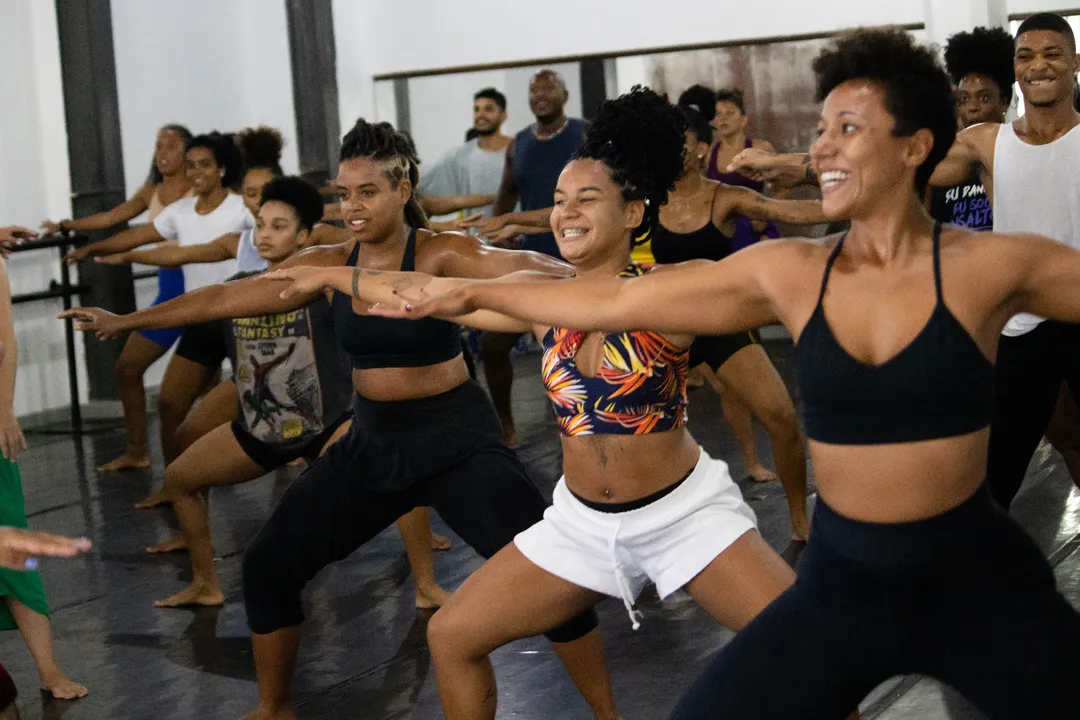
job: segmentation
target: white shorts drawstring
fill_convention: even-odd
[[[620,595],[632,623],[632,629],[636,630],[640,628],[643,613],[634,608],[634,597],[617,552],[618,535],[621,528],[621,522],[616,522],[609,538],[608,546],[615,578],[618,585]]]

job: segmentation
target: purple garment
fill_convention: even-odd
[[[752,220],[741,216],[736,218],[736,226],[732,241],[733,251],[737,251],[759,241],[763,236],[775,239],[780,237],[779,229],[774,222],[768,222],[763,232],[758,232],[754,229]],[[745,187],[761,194],[765,188],[764,183],[756,181],[740,173],[734,172],[721,172],[717,165],[717,158],[720,145],[716,144],[710,152],[706,175],[709,179],[718,181],[730,186]],[[747,137],[745,146],[746,150],[752,148],[752,139]]]

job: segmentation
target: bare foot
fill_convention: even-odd
[[[512,425],[504,423],[502,433],[502,441],[507,447],[516,448],[519,442],[516,428]]]
[[[747,467],[747,478],[755,482],[762,483],[772,482],[778,480],[778,475],[759,464],[755,464]]]
[[[171,501],[163,489],[154,492],[142,500],[139,501],[133,506],[137,509],[147,509],[167,504],[171,504]]]
[[[219,606],[224,603],[224,596],[219,587],[207,587],[201,584],[193,584],[184,590],[164,600],[155,602],[155,607],[162,608],[182,607],[190,605]]]
[[[145,453],[139,454],[128,451],[119,457],[98,467],[98,472],[104,472],[119,471],[131,469],[143,469],[151,467],[151,460]]]
[[[291,704],[289,706],[276,710],[264,710],[258,707],[250,713],[244,716],[241,720],[296,720],[296,715],[295,710]]]
[[[452,543],[450,539],[435,533],[432,533],[432,550],[436,551],[445,552],[452,549]]]
[[[434,609],[442,606],[449,600],[451,593],[437,585],[432,588],[417,588],[416,601],[416,607],[419,609]]]
[[[57,667],[51,672],[41,677],[41,690],[52,694],[55,699],[78,699],[87,696],[88,689],[70,679]]]
[[[147,547],[146,552],[152,554],[168,553],[180,551],[187,549],[186,541],[181,534],[166,541]]]

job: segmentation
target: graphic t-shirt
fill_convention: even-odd
[[[951,187],[932,187],[931,216],[940,221],[979,231],[988,231],[993,229],[993,216],[990,198],[987,197],[984,186],[977,173],[964,184]]]
[[[232,337],[229,348],[238,394],[240,424],[255,439],[274,445],[302,442],[320,433],[349,409],[352,397],[351,374],[348,358],[337,343],[330,306],[323,296],[304,308],[287,312],[228,321]]]

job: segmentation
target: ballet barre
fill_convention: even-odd
[[[11,253],[18,253],[51,249],[56,248],[59,252],[60,266],[60,281],[50,280],[48,288],[41,291],[12,295],[12,305],[48,300],[57,298],[61,299],[64,311],[72,308],[71,298],[89,290],[87,285],[72,285],[70,269],[64,258],[71,248],[85,243],[87,239],[83,236],[69,236],[61,232],[44,238],[26,241],[11,246]],[[72,431],[77,434],[82,432],[82,418],[79,400],[76,348],[73,320],[64,320],[66,355],[69,386],[71,401],[71,419]]]

